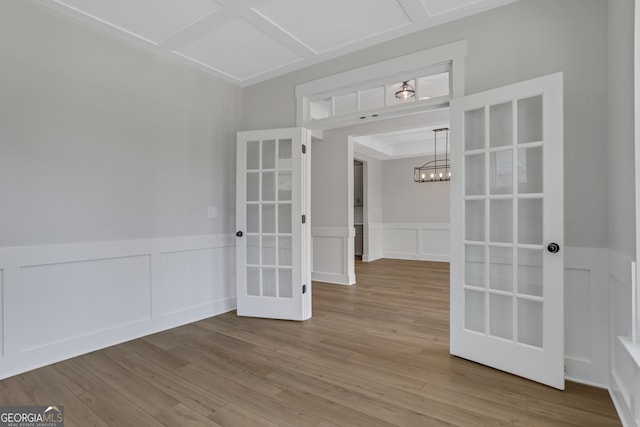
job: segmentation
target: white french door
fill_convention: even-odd
[[[456,99],[451,101],[452,209],[451,310],[451,354],[458,356],[564,390],[564,353],[563,138],[563,75],[559,73]]]
[[[237,315],[245,316],[295,320],[305,320],[311,317],[310,243],[309,205],[310,195],[310,133],[304,128],[291,128],[245,132],[239,132],[237,137],[236,266],[237,300]]]

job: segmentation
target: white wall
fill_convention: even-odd
[[[311,189],[312,259],[312,280],[349,285],[355,283],[354,262],[354,247],[355,229],[353,225],[353,153],[352,144],[342,128],[325,132],[322,140],[313,140],[312,144]]]
[[[241,89],[181,64],[135,47],[29,2],[3,0],[0,5],[0,61],[0,199],[8,201],[0,212],[0,247],[222,233],[230,232],[234,228],[235,135],[241,112]],[[212,221],[207,218],[207,206],[218,206],[221,218]]]
[[[433,160],[433,155],[420,157],[386,160],[382,162],[383,185],[382,190],[384,222],[397,223],[416,223],[420,222],[435,223],[449,223],[450,205],[450,182],[418,183],[414,182],[413,168],[424,164],[429,161]]]
[[[450,261],[450,182],[414,183],[413,168],[432,160],[434,156],[422,156],[420,157],[386,160],[382,161],[382,189],[384,229],[383,236],[384,258],[415,259],[434,261]]]
[[[632,313],[631,309],[632,289],[631,261],[636,259],[635,187],[634,136],[634,0],[610,0],[608,4],[607,109],[608,186],[607,204],[609,209],[608,228],[608,278],[610,309],[610,388],[614,402],[625,425],[640,425],[640,412],[638,408],[640,384],[640,359],[632,357],[631,346],[625,346],[631,336]]]
[[[235,308],[234,241],[230,236],[235,224],[235,136],[241,116],[241,89],[186,66],[144,51],[28,1],[0,1],[0,197],[3,206],[0,210],[0,323],[4,323],[0,352],[0,378],[92,350],[210,316]],[[207,219],[207,206],[218,206],[219,219]]]

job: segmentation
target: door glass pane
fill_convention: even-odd
[[[543,193],[543,147],[535,147],[533,148],[518,149],[518,192],[522,194],[527,193]]]
[[[510,340],[513,338],[512,329],[513,331],[513,301],[512,297],[491,294],[490,297],[490,334],[494,336]]]
[[[525,244],[542,244],[543,232],[543,199],[520,199],[518,202],[518,242]]]
[[[276,240],[275,236],[262,236],[262,265],[276,265],[276,248],[275,246]]]
[[[275,172],[262,172],[262,201],[275,201]]]
[[[443,96],[449,95],[449,72],[442,73],[421,78],[418,79],[418,84],[419,100],[423,100]]]
[[[278,284],[279,288],[279,298],[292,298],[293,291],[292,270],[290,269],[282,269],[282,268],[278,270],[279,278]]]
[[[247,201],[259,201],[260,194],[259,193],[259,172],[253,172],[251,173],[247,173],[247,177],[246,181],[247,189],[246,193]]]
[[[275,149],[276,147],[275,140],[263,140],[262,155],[262,169],[275,169]]]
[[[485,149],[485,118],[484,108],[464,112],[465,113],[465,150]]]
[[[484,278],[485,274],[485,246],[465,245],[465,285],[485,288],[485,282]]]
[[[512,199],[507,199],[505,200],[492,200],[490,203],[491,214],[490,215],[490,241],[498,243],[513,243],[513,204]]]
[[[275,209],[275,205],[271,204],[267,205],[265,203],[262,207],[262,233],[275,233],[275,220],[276,216]]]
[[[260,287],[260,268],[247,268],[247,295],[252,296],[261,296]]]
[[[292,241],[291,237],[287,236],[280,236],[278,239],[278,266],[292,266]]]
[[[495,247],[490,247],[490,276],[489,287],[492,289],[512,292],[513,287],[513,248]]]
[[[465,157],[465,195],[485,195],[485,153]]]
[[[513,150],[507,150],[490,153],[490,190],[491,194],[512,194],[513,188]]]
[[[490,146],[493,147],[512,145],[513,141],[513,124],[512,103],[511,102],[490,106]]]
[[[259,233],[259,205],[255,204],[247,205],[246,209],[246,213],[247,233]]]
[[[340,116],[349,114],[357,112],[357,101],[356,92],[334,97],[335,107],[335,116]]]
[[[360,101],[360,111],[365,111],[383,108],[384,106],[384,87],[380,86],[375,88],[359,91]]]
[[[523,294],[542,297],[543,295],[543,250],[519,249],[518,252],[518,293]]]
[[[259,236],[247,236],[247,264],[254,265],[260,265],[260,240]]]
[[[292,172],[284,172],[280,171],[282,172],[278,172],[278,199],[281,201],[290,201],[292,196]]]
[[[542,347],[543,341],[543,303],[539,301],[534,301],[518,298],[518,342],[538,347]]]
[[[248,141],[247,144],[247,169],[252,169],[254,170],[259,169],[260,161],[260,141]]]
[[[465,239],[471,241],[485,241],[485,200],[467,200],[465,203]]]
[[[292,217],[291,208],[291,204],[279,204],[278,207],[279,211],[278,220],[279,233],[291,233],[291,225]]]
[[[465,329],[485,333],[485,293],[471,290],[465,290]]]
[[[278,150],[278,169],[291,169],[292,163],[292,139],[283,139],[278,142],[279,145]]]
[[[273,268],[263,268],[262,272],[263,274],[262,278],[263,280],[263,296],[270,297],[276,297],[277,293],[276,270]]]
[[[310,103],[310,118],[316,120],[323,119],[331,117],[332,107],[332,102],[331,98],[328,99],[315,101]]]
[[[518,108],[517,118],[518,130],[518,143],[520,144],[524,143],[542,141],[543,137],[542,95],[518,100],[517,108]]]

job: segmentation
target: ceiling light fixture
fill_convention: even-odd
[[[406,100],[414,97],[415,95],[415,91],[413,87],[409,84],[409,81],[404,81],[401,86],[399,90],[394,94],[397,99],[401,99]]]
[[[450,164],[448,155],[449,153],[449,128],[441,128],[437,129],[434,129],[434,160],[430,161],[419,167],[414,167],[414,182],[422,183],[425,182],[431,182],[450,181],[451,177]],[[438,133],[445,132],[445,157],[438,159],[437,153],[438,139]]]

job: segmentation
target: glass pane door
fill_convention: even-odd
[[[562,75],[553,75],[455,100],[452,104],[452,168],[461,170],[456,181],[452,181],[452,197],[451,350],[454,354],[560,388],[564,387],[563,284],[563,255],[547,250],[547,244],[556,243],[561,247],[563,239],[562,156]]]
[[[545,199],[542,184],[542,160],[544,148],[542,114],[542,94],[486,106],[464,112],[465,128],[464,164],[465,190],[465,265],[468,275],[464,285],[466,298],[465,307],[465,328],[496,338],[542,348],[544,335],[542,317],[545,298],[541,285],[544,269],[542,238],[544,234],[542,216]]]
[[[306,170],[302,150],[302,143],[306,134],[302,129],[276,130],[238,133],[238,189],[237,193],[238,215],[237,265],[238,283],[238,314],[259,317],[270,317],[302,320],[304,316],[301,311],[304,306],[302,288],[305,277],[302,247],[305,243],[304,233],[310,228],[301,222],[301,213],[306,207],[306,190],[301,183]]]
[[[279,298],[293,298],[292,263],[292,141],[289,137],[283,139],[253,140],[247,142],[246,159],[246,192],[247,196],[245,204],[247,222],[246,235],[246,263],[247,273],[246,292],[248,296]]]

